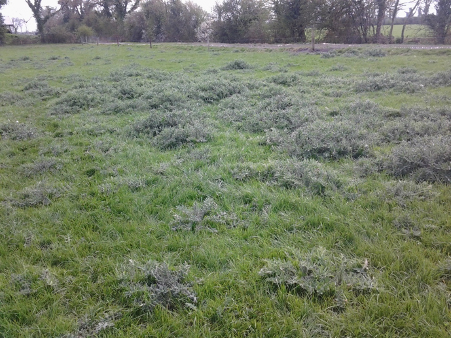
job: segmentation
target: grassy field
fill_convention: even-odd
[[[450,337],[451,318],[451,51],[359,48],[320,54],[301,54],[293,50],[253,50],[242,48],[210,48],[169,44],[156,46],[62,45],[0,48],[0,337]]]
[[[431,38],[435,35],[424,25],[413,24],[409,25],[406,25],[404,36],[406,39],[425,38]],[[403,25],[393,25],[393,36],[396,40],[396,38],[401,38]],[[390,31],[390,25],[383,25],[383,34],[388,36]]]

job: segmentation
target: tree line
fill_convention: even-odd
[[[394,43],[393,26],[401,21],[403,25],[401,41],[403,43],[405,25],[413,22],[422,24],[429,29],[439,44],[447,43],[451,33],[451,0],[360,0],[224,0],[216,2],[210,14],[193,2],[177,0],[59,0],[57,8],[43,7],[40,0],[14,0],[26,2],[30,8],[36,21],[38,32],[43,42],[68,42],[78,40],[85,41],[92,36],[103,40],[161,42],[179,42],[210,41],[229,43],[281,43],[304,42],[312,31],[319,33],[323,42],[340,43]],[[385,25],[391,26],[388,33],[381,28]],[[399,18],[402,12],[406,12],[406,18]],[[0,7],[7,1],[0,0]]]

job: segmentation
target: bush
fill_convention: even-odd
[[[20,103],[24,98],[23,96],[17,93],[8,91],[6,91],[1,93],[0,94],[0,106],[4,106],[13,105],[17,103]]]
[[[276,288],[283,286],[290,291],[300,295],[315,296],[318,298],[334,296],[338,294],[343,294],[349,290],[357,294],[372,292],[378,289],[374,278],[369,275],[369,266],[367,260],[363,260],[350,259],[342,255],[337,255],[321,247],[317,247],[305,254],[296,254],[288,260],[266,260],[266,266],[260,270],[259,275],[267,282]]]
[[[55,115],[74,114],[97,106],[105,101],[104,97],[91,88],[86,88],[84,89],[78,89],[70,91],[65,94],[55,101],[51,110],[51,114]]]
[[[50,98],[60,93],[59,92],[59,91],[55,89],[50,87],[47,82],[42,80],[43,79],[36,78],[29,82],[24,86],[23,91],[27,92],[28,95],[33,95],[33,96],[41,98],[42,100]]]
[[[377,139],[375,134],[363,126],[345,121],[325,121],[317,120],[313,122],[297,129],[293,133],[288,133],[284,131],[278,131],[274,128],[266,132],[266,138],[268,144],[277,146],[280,150],[287,152],[292,156],[300,158],[311,158],[316,159],[320,158],[329,159],[337,159],[345,157],[349,157],[356,158],[368,155],[371,146],[373,146]]]
[[[398,205],[402,207],[406,207],[408,203],[417,200],[425,200],[430,199],[436,196],[432,189],[431,185],[425,182],[421,182],[420,184],[407,180],[401,180],[397,181],[391,181],[384,183],[384,189],[376,194],[381,200],[386,201],[394,200]]]
[[[130,132],[130,136],[135,137],[141,135],[149,136],[152,140],[152,144],[162,149],[172,149],[188,143],[200,143],[209,141],[212,134],[212,130],[205,120],[187,111],[167,112],[153,111],[149,117],[142,121],[135,123]]]
[[[371,57],[384,57],[386,56],[386,52],[383,50],[379,48],[377,49],[370,49],[366,50],[364,54]]]
[[[239,94],[246,91],[246,87],[242,83],[242,82],[236,79],[222,78],[215,79],[207,79],[197,84],[193,92],[193,96],[207,103],[216,102],[231,96],[235,94]]]
[[[44,35],[44,42],[49,43],[71,43],[75,41],[75,35],[74,35],[66,30],[65,27],[61,26],[55,26],[46,31]]]
[[[185,265],[173,270],[168,267],[165,263],[159,263],[154,261],[150,261],[143,265],[138,265],[130,259],[130,263],[122,267],[123,271],[119,278],[123,292],[123,301],[127,307],[133,309],[136,315],[152,312],[157,305],[172,311],[179,307],[186,306],[193,308],[197,302],[196,294],[189,283],[184,281],[189,270],[189,266]]]
[[[33,128],[27,125],[22,123],[17,122],[15,123],[11,123],[0,125],[0,139],[6,139],[22,141],[23,140],[28,140],[36,137],[37,133],[36,129]]]
[[[252,69],[253,67],[249,64],[246,62],[242,60],[236,60],[229,63],[220,69],[225,70],[237,70],[248,69]]]
[[[411,93],[417,92],[423,90],[425,85],[430,81],[425,77],[418,74],[408,72],[410,73],[392,74],[368,74],[366,78],[358,82],[357,83],[355,88],[357,92],[369,92],[382,90],[386,90],[390,89],[395,91]]]
[[[27,164],[22,166],[21,170],[24,174],[24,175],[29,177],[43,174],[47,172],[53,172],[58,170],[61,169],[61,165],[57,160],[53,159],[44,159],[40,161],[37,161],[31,164]]]
[[[60,197],[62,193],[62,190],[48,185],[40,181],[38,184],[32,187],[26,188],[19,192],[17,197],[10,200],[12,205],[18,207],[22,208],[33,207],[46,206],[51,204],[52,200]]]
[[[172,230],[188,230],[193,231],[199,230],[205,228],[201,224],[205,217],[218,208],[217,204],[216,204],[212,198],[208,198],[201,203],[194,203],[193,207],[179,206],[176,208],[177,212],[174,213],[174,219],[172,223]]]
[[[384,167],[387,172],[395,176],[400,177],[410,176],[417,181],[442,182],[451,183],[451,146],[451,136],[429,136],[421,138],[417,138],[410,142],[403,141],[397,146],[392,149],[391,155],[386,158],[384,163]]]
[[[274,165],[274,178],[278,185],[288,188],[299,188],[304,187],[313,194],[318,195],[323,195],[328,191],[336,191],[342,184],[340,180],[335,172],[327,169],[324,165],[314,160],[308,160],[300,161],[290,160],[285,162],[276,162]]]

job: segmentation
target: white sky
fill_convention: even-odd
[[[36,30],[36,24],[31,11],[25,1],[26,0],[9,0],[7,5],[3,6],[0,11],[4,17],[15,18],[19,18],[29,22],[21,29],[24,31],[32,31]],[[196,3],[208,12],[211,12],[216,0],[192,0],[192,2]],[[57,7],[58,0],[42,0],[41,6],[45,7],[46,6]]]

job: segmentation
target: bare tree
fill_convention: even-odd
[[[406,26],[410,21],[410,20],[414,15],[420,4],[422,0],[417,0],[412,8],[410,8],[405,20],[403,26],[401,34],[401,43],[405,42],[404,41],[404,35]]]
[[[25,23],[25,20],[23,19],[17,18],[13,18],[11,19],[13,26],[15,35],[16,35],[19,28],[22,32],[22,28]]]
[[[60,11],[47,6],[44,8],[42,7],[41,2],[43,0],[25,0],[25,1],[31,10],[36,21],[38,31],[41,37],[41,41],[44,41],[44,26],[50,18],[51,18]]]

